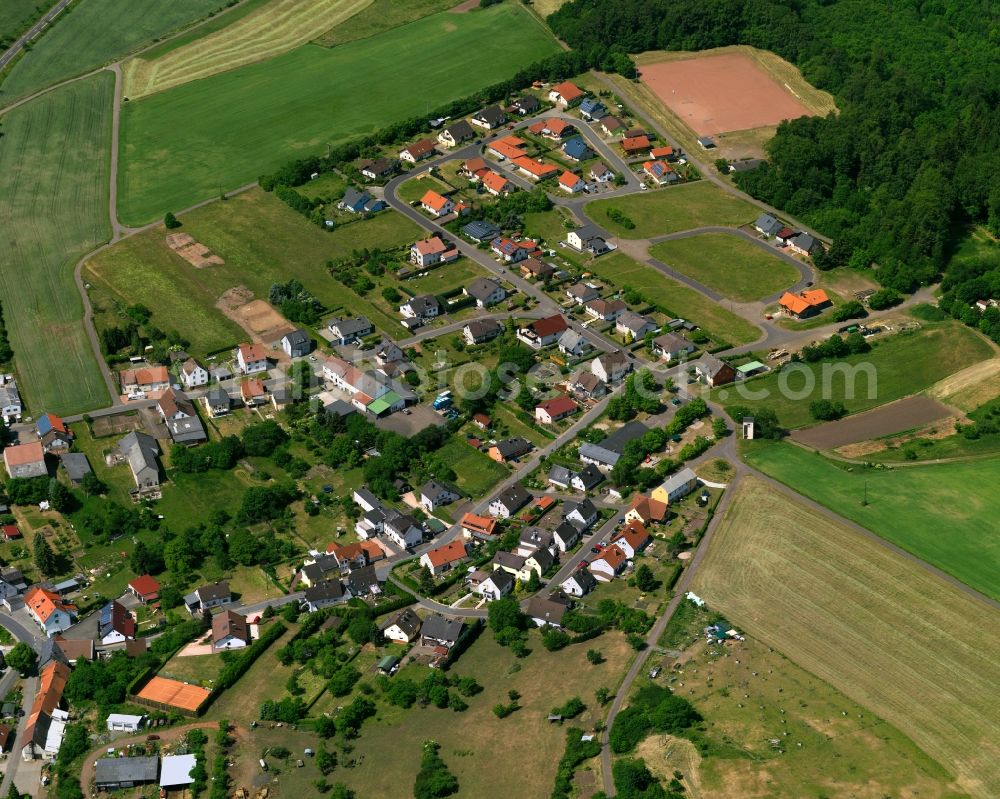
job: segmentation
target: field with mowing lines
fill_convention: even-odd
[[[883,470],[832,461],[790,444],[760,442],[747,449],[746,460],[753,466],[948,573],[984,594],[1000,599],[1000,539],[988,533],[989,522],[1000,512],[1000,498],[994,488],[1000,475],[1000,461],[993,459],[907,467]],[[867,505],[862,504],[867,493]]]
[[[0,148],[0,235],[5,251],[0,264],[0,299],[21,379],[21,389],[30,413],[51,412],[69,414],[108,405],[109,396],[82,324],[83,308],[73,277],[74,263],[89,250],[110,237],[107,204],[113,78],[109,72],[57,90],[5,115]]]
[[[747,478],[740,486],[691,587],[710,607],[900,730],[932,758],[954,772],[959,788],[981,798],[1000,794],[1000,718],[995,711],[1000,695],[1000,639],[993,632],[998,613],[905,559],[875,544],[850,529],[827,519],[757,479]]]
[[[57,21],[16,64],[0,87],[0,103],[4,104],[64,79],[80,74],[122,57],[144,44],[190,24],[223,7],[225,0],[127,0],[84,0],[70,6]]]
[[[663,242],[650,248],[651,255],[706,286],[738,302],[749,302],[769,296],[789,287],[799,279],[799,273],[793,266],[744,239],[722,233],[708,233],[693,237]]]
[[[634,261],[620,252],[594,260],[587,268],[606,281],[618,287],[628,286],[637,290],[650,302],[661,306],[673,314],[695,322],[713,336],[732,345],[747,344],[759,338],[761,334],[757,328],[696,291],[681,284],[650,266]]]
[[[725,192],[707,181],[695,182],[659,190],[638,193],[619,198],[595,201],[586,206],[586,212],[595,221],[622,238],[646,238],[711,225],[737,227],[755,220],[759,210],[749,203]],[[635,228],[630,230],[609,219],[606,212],[610,208],[616,208],[635,223]]]
[[[872,408],[923,391],[948,375],[991,357],[994,351],[985,339],[970,329],[957,323],[940,323],[925,326],[922,330],[895,334],[875,343],[870,352],[828,362],[793,365],[745,383],[753,398],[745,399],[739,386],[715,390],[714,395],[728,406],[767,407],[775,411],[781,424],[787,428],[797,428],[815,423],[809,408],[810,402],[821,398],[842,402],[850,413]],[[856,374],[845,375],[845,367],[856,367]]]
[[[305,4],[299,0],[273,0],[265,5],[219,30],[151,60],[143,57],[132,58],[124,67],[124,93],[133,100],[189,82],[277,56],[307,42],[318,33],[336,26],[365,8],[373,0],[314,0]]]
[[[124,240],[93,258],[85,267],[86,278],[94,285],[95,320],[99,328],[117,323],[111,299],[128,304],[142,303],[153,310],[153,324],[165,330],[180,330],[191,342],[190,352],[200,355],[236,343],[244,334],[215,307],[222,293],[238,285],[245,285],[259,298],[266,299],[270,285],[296,277],[328,307],[339,307],[347,301],[345,289],[327,273],[325,262],[348,254],[356,247],[390,247],[414,241],[419,232],[416,226],[395,212],[384,212],[369,220],[356,222],[329,233],[310,223],[273,196],[255,188],[223,203],[212,203],[181,217],[185,231],[224,259],[225,265],[196,269],[166,246],[162,226]]]
[[[125,105],[122,121],[122,171],[120,175],[120,216],[130,223],[142,223],[219,193],[219,189],[241,186],[294,157],[320,152],[329,144],[366,134],[390,122],[423,113],[454,97],[464,96],[514,73],[520,66],[555,52],[558,45],[532,15],[517,5],[505,4],[467,14],[440,13],[396,30],[331,49],[308,44],[270,60],[199,80]],[[408,91],[399,91],[399,64],[406,64]],[[365,64],[363,79],[358,75],[357,64]]]
[[[373,36],[413,22],[431,14],[446,10],[455,6],[455,0],[408,0],[404,3],[397,0],[373,0],[366,8],[313,39],[315,43],[328,47],[332,47]]]

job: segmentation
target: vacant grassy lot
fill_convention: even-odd
[[[528,641],[533,653],[520,661],[495,643],[487,630],[459,660],[451,672],[475,677],[485,690],[468,701],[469,709],[461,713],[429,707],[404,710],[379,704],[379,718],[367,723],[351,755],[365,758],[359,767],[337,771],[336,778],[345,781],[360,797],[407,796],[420,758],[421,743],[429,738],[441,743],[441,755],[460,783],[459,796],[480,796],[499,784],[513,797],[545,797],[551,792],[557,762],[565,744],[565,728],[546,722],[550,709],[577,695],[588,705],[588,710],[572,723],[588,729],[599,712],[593,692],[602,685],[614,691],[632,655],[620,634],[611,632],[591,641],[556,652],[547,652],[534,632]],[[519,691],[521,708],[507,719],[498,719],[491,710],[495,704],[508,702],[507,691]],[[600,649],[606,662],[596,666],[588,664],[585,655],[588,648]],[[400,673],[421,680],[427,669],[414,667]],[[393,758],[384,758],[384,752],[393,751]]]
[[[296,277],[328,307],[339,307],[346,302],[345,289],[327,273],[325,261],[345,256],[355,248],[396,246],[412,241],[420,230],[400,215],[390,211],[325,233],[268,193],[254,189],[225,202],[213,203],[183,217],[183,229],[224,259],[226,265],[195,269],[166,246],[162,227],[128,238],[91,260],[85,268],[88,280],[107,294],[127,304],[142,303],[154,310],[153,323],[164,329],[179,329],[192,342],[191,353],[199,354],[216,350],[242,338],[239,328],[214,307],[222,293],[238,285],[245,285],[258,297],[266,298],[270,284]],[[110,302],[102,304],[99,325],[115,321]]]
[[[622,238],[647,238],[710,225],[737,227],[752,221],[758,214],[758,209],[749,203],[733,196],[707,181],[697,181],[670,188],[633,194],[625,197],[596,201],[588,204],[585,210],[592,219]],[[609,219],[606,212],[610,208],[616,208],[635,223],[635,228],[630,230]]]
[[[1000,509],[1000,499],[993,488],[1000,473],[1000,463],[993,459],[882,470],[837,463],[789,444],[760,443],[747,450],[747,461],[755,467],[949,573],[976,589],[995,598],[1000,598],[1000,539],[984,534],[983,520],[993,518]],[[862,505],[867,487],[867,504]]]
[[[503,4],[475,14],[437,14],[400,29],[331,49],[308,44],[275,58],[178,87],[127,105],[122,122],[124,168],[121,177],[121,217],[131,223],[143,222],[218,193],[220,189],[243,185],[295,156],[309,155],[346,138],[365,135],[389,122],[424,113],[448,99],[469,94],[514,72],[519,66],[555,51],[556,43],[530,14],[515,4]],[[398,64],[406,63],[408,91],[399,91]],[[357,72],[357,64],[365,64],[363,77]]]
[[[1000,719],[994,711],[1000,696],[1000,640],[981,632],[995,622],[996,612],[902,558],[871,543],[845,527],[826,520],[752,477],[742,484],[695,579],[693,589],[715,610],[899,729],[930,756],[953,771],[962,791],[988,798],[1000,792]]]
[[[956,323],[943,323],[912,332],[895,334],[877,343],[870,352],[845,358],[834,363],[804,364],[754,380],[746,384],[747,392],[731,387],[717,391],[716,395],[728,405],[772,408],[783,426],[794,429],[814,422],[808,409],[810,402],[822,398],[843,402],[849,412],[865,410],[923,390],[952,373],[990,357],[993,351],[987,342],[968,328]],[[855,379],[847,378],[836,370],[844,366],[860,366]],[[752,392],[763,399],[744,399],[742,393]]]
[[[375,0],[360,11],[314,39],[315,43],[328,47],[332,47],[360,39],[368,38],[410,23],[429,15],[456,6],[455,0],[408,0],[404,3],[397,0]]]
[[[270,0],[272,1],[217,31],[153,59],[141,58],[132,59],[125,67],[125,94],[134,100],[153,93],[229,70],[271,58],[306,43],[318,32],[337,25],[365,8],[373,0],[314,0],[308,4],[296,0]]]
[[[221,654],[207,654],[203,655],[182,656],[176,655],[168,661],[158,673],[162,676],[211,689],[213,683],[224,664]],[[206,637],[210,640],[210,635]]]
[[[639,263],[618,252],[595,260],[587,268],[605,281],[619,287],[628,286],[641,292],[647,300],[661,306],[665,311],[692,321],[702,327],[714,338],[734,345],[750,343],[760,337],[760,330],[742,318],[732,313],[694,290],[684,286],[648,265]]]
[[[791,265],[743,239],[721,233],[709,233],[690,238],[664,242],[650,248],[650,254],[680,272],[738,302],[750,302],[776,293],[794,284],[799,277],[797,270]]]
[[[5,47],[27,28],[43,13],[46,7],[37,0],[7,0],[0,5],[0,47]]]
[[[457,485],[463,491],[476,498],[483,496],[500,481],[510,474],[503,465],[497,463],[464,441],[456,438],[445,445],[440,452],[442,456],[458,475]]]
[[[128,0],[88,0],[72,4],[59,18],[57,22],[15,66],[2,86],[2,97],[4,102],[26,95],[59,81],[88,71],[121,57],[143,45],[191,23],[224,6],[224,0]]]
[[[66,414],[104,406],[110,399],[82,325],[83,307],[72,276],[75,261],[111,234],[107,215],[108,153],[113,82],[111,74],[92,77],[53,92],[4,116],[0,153],[0,234],[5,253],[0,263],[0,300],[22,380],[22,392],[32,414],[47,411]]]

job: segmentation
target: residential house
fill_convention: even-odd
[[[753,225],[756,230],[763,235],[770,236],[776,235],[784,226],[780,221],[770,214],[766,213],[762,213],[755,221]]]
[[[194,405],[186,395],[170,387],[161,394],[157,401],[156,407],[161,419],[167,421],[191,417],[195,415]]]
[[[628,558],[624,551],[616,544],[611,544],[590,562],[589,567],[590,572],[598,582],[610,582],[627,566]]]
[[[802,255],[810,256],[823,249],[822,244],[813,236],[804,232],[790,238],[787,243],[788,247],[795,252]]]
[[[401,150],[399,155],[400,159],[409,163],[413,164],[433,156],[435,151],[435,145],[432,140],[424,138],[413,143]]]
[[[504,569],[495,569],[489,572],[476,572],[475,583],[473,587],[474,592],[488,601],[494,601],[512,593],[515,583],[515,577]]]
[[[680,153],[671,146],[652,147],[649,154],[650,159],[657,160],[676,161]]]
[[[607,252],[611,251],[612,247],[605,240],[602,233],[594,225],[587,225],[579,229],[567,232],[566,242],[569,246],[581,253],[589,253],[594,256],[598,256]]]
[[[486,241],[492,241],[500,235],[501,229],[493,223],[485,220],[476,220],[463,226],[462,233],[471,240],[477,243],[482,243]]]
[[[627,310],[620,315],[616,321],[616,331],[630,338],[630,340],[635,341],[642,339],[649,333],[658,331],[658,327],[649,317]]]
[[[575,132],[576,126],[570,121],[554,117],[540,120],[529,127],[529,130],[537,135],[541,135],[554,141],[560,141],[567,136]]]
[[[242,374],[253,374],[267,371],[269,365],[267,351],[263,344],[259,343],[243,343],[238,346],[236,359],[238,366]]]
[[[623,122],[618,118],[612,115],[608,115],[600,119],[601,129],[605,136],[612,137],[620,134],[625,127]]]
[[[16,522],[11,524],[4,524],[0,530],[2,530],[3,537],[5,541],[9,541],[18,540],[23,538],[22,532],[21,532],[17,523]]]
[[[697,143],[704,149],[712,149],[716,146],[714,141],[711,137],[703,136],[697,138]]]
[[[792,228],[784,225],[775,235],[775,239],[778,244],[784,246],[798,233]]]
[[[344,194],[336,207],[340,210],[356,214],[375,213],[384,209],[388,206],[385,201],[374,197],[366,191],[349,187]]]
[[[586,314],[592,318],[608,322],[617,320],[627,309],[626,303],[621,300],[606,300],[601,298],[597,298],[585,304],[584,308]]]
[[[579,176],[569,171],[565,171],[560,177],[558,183],[560,188],[570,194],[576,194],[586,190],[586,182]]]
[[[573,161],[578,162],[586,160],[594,156],[593,152],[582,137],[578,135],[571,138],[564,142],[561,148],[565,157]]]
[[[514,437],[512,438],[500,440],[488,450],[489,457],[498,463],[506,463],[514,461],[530,452],[533,447],[527,440],[521,437]]]
[[[566,329],[558,339],[558,349],[563,354],[575,358],[580,357],[592,347],[591,343],[583,334],[571,329]]]
[[[532,527],[528,527],[521,532],[515,554],[519,555],[526,558],[539,549],[545,549],[549,550],[550,554],[555,554],[556,548],[553,536],[551,532]]]
[[[351,593],[347,591],[339,578],[334,577],[319,582],[307,588],[303,593],[302,605],[305,607],[306,611],[311,613],[319,611],[337,604],[345,602],[351,598]]]
[[[440,306],[439,302],[435,296],[431,294],[424,294],[412,298],[399,307],[399,312],[405,317],[409,318],[432,319],[439,315],[440,311]]]
[[[128,610],[119,602],[112,600],[103,606],[100,612],[97,637],[101,644],[106,646],[113,644],[122,643],[127,640],[135,638],[136,626],[135,620]]]
[[[160,586],[157,580],[149,575],[143,575],[130,581],[127,586],[128,591],[143,604],[149,604],[158,601]]]
[[[581,597],[591,592],[597,586],[597,582],[593,575],[589,570],[583,569],[578,569],[560,585],[561,590],[570,596],[575,597]]]
[[[786,313],[798,319],[808,318],[831,306],[831,302],[825,291],[821,289],[807,289],[796,295],[786,291],[779,300],[779,304]]]
[[[555,275],[556,269],[551,263],[544,262],[537,258],[531,257],[521,262],[519,266],[522,276],[531,279],[536,279],[542,281],[547,281]]]
[[[5,424],[10,424],[14,421],[20,421],[23,410],[23,405],[14,377],[8,374],[0,374],[0,416]]]
[[[223,580],[201,586],[184,597],[185,606],[192,616],[214,608],[223,606],[232,602],[232,593],[228,581]]]
[[[732,383],[736,378],[736,372],[729,364],[712,355],[706,353],[697,361],[693,365],[698,378],[703,382],[712,387]]]
[[[61,418],[51,413],[45,413],[40,416],[36,422],[35,429],[43,448],[44,452],[57,454],[68,450],[74,438],[73,432],[69,429]]]
[[[670,477],[660,486],[651,493],[651,498],[668,505],[677,501],[696,489],[698,485],[698,478],[690,468],[686,467]]]
[[[209,370],[210,379],[216,382],[223,382],[233,379],[234,374],[227,366],[223,365],[221,366],[216,366]]]
[[[420,490],[419,494],[421,506],[429,513],[437,509],[460,499],[461,495],[453,486],[431,479]]]
[[[626,137],[621,140],[621,148],[626,155],[631,157],[636,156],[650,149],[650,140],[647,135],[643,134],[638,136]]]
[[[247,378],[242,381],[240,387],[240,397],[246,407],[250,408],[266,404],[268,391],[264,383],[258,379]]]
[[[61,457],[61,463],[67,475],[73,484],[77,485],[81,484],[86,475],[92,472],[87,456],[83,453],[64,453]]]
[[[478,308],[483,309],[499,303],[506,298],[507,293],[497,280],[487,278],[478,278],[463,289],[464,294],[474,299]]]
[[[369,180],[378,180],[388,178],[396,172],[397,166],[396,161],[385,158],[379,158],[377,159],[366,159],[361,161],[358,165],[359,170],[363,176]]]
[[[571,379],[570,386],[571,391],[579,397],[587,399],[597,399],[603,396],[607,393],[607,386],[605,382],[590,370],[582,370]]]
[[[165,390],[170,385],[169,373],[166,366],[154,366],[150,367],[125,370],[120,373],[120,382],[122,392],[132,398],[142,398],[147,392]]]
[[[632,366],[631,362],[623,353],[603,353],[594,359],[591,363],[592,372],[606,384],[614,384],[622,381],[631,370]]]
[[[502,126],[507,120],[506,114],[497,104],[486,108],[476,113],[471,119],[471,123],[486,130],[493,130]]]
[[[583,91],[573,83],[566,81],[552,86],[548,95],[549,100],[562,108],[567,108],[580,102],[585,95]]]
[[[518,554],[514,552],[498,551],[493,559],[492,563],[494,571],[504,571],[511,575],[514,579],[525,582],[531,578],[531,574],[534,572],[540,576],[534,568],[527,565],[527,556]]]
[[[491,502],[489,506],[489,512],[493,517],[510,518],[529,503],[532,499],[532,495],[519,484],[515,483],[501,491]]]
[[[308,587],[313,586],[331,578],[340,576],[343,572],[342,562],[332,554],[317,554],[311,555],[305,560],[299,576],[300,583]]]
[[[524,155],[524,151],[528,144],[528,142],[516,136],[511,135],[495,140],[489,144],[487,149],[489,153],[501,160],[514,160]]]
[[[615,466],[629,442],[643,437],[649,430],[642,422],[634,421],[626,424],[609,435],[598,444],[587,442],[581,445],[579,449],[579,457],[583,463],[595,465],[598,469],[609,470]]]
[[[428,568],[432,575],[437,576],[452,569],[468,560],[468,556],[465,543],[460,540],[454,540],[448,543],[430,550],[421,555],[419,562],[424,567]]]
[[[676,183],[680,180],[679,176],[672,166],[665,162],[661,161],[648,161],[643,163],[643,170],[648,177],[657,185],[670,185]]]
[[[377,541],[365,540],[348,544],[330,543],[326,550],[326,554],[334,558],[340,568],[342,574],[347,574],[356,568],[362,568],[372,563],[385,558],[385,552]]]
[[[569,328],[565,318],[560,314],[555,314],[551,316],[536,320],[525,327],[519,328],[516,335],[519,340],[536,351],[556,343],[561,335]]]
[[[504,330],[504,326],[498,321],[491,319],[475,319],[466,324],[463,330],[463,335],[466,342],[470,346],[487,342],[496,338],[503,334]]]
[[[313,342],[308,332],[300,328],[286,334],[281,338],[280,343],[282,349],[288,357],[294,358],[303,357],[309,354],[313,348]]]
[[[597,162],[591,166],[588,174],[588,178],[595,183],[600,184],[606,184],[614,181],[616,176],[614,172],[603,162]]]
[[[661,523],[668,518],[668,504],[652,497],[641,494],[636,494],[631,501],[629,509],[624,518],[628,522],[636,522],[646,525]]]
[[[347,588],[350,594],[358,598],[375,597],[381,593],[381,588],[376,569],[372,563],[367,566],[353,569],[347,577]]]
[[[209,375],[208,371],[198,364],[193,358],[188,358],[182,365],[180,371],[181,380],[185,388],[189,389],[208,384],[209,380]]]
[[[437,614],[432,614],[425,619],[421,627],[420,636],[420,642],[422,646],[441,647],[448,651],[457,643],[463,632],[463,623],[461,619],[449,619]]]
[[[12,478],[28,478],[46,476],[48,473],[45,461],[45,454],[41,440],[10,446],[3,448],[3,457],[8,475]]]
[[[697,348],[695,344],[683,336],[669,332],[654,338],[652,345],[653,353],[665,360],[672,361],[693,353]]]
[[[393,511],[387,517],[383,524],[383,534],[401,549],[408,549],[420,544],[423,539],[423,530],[411,516]]]
[[[426,268],[439,263],[445,263],[456,260],[459,256],[458,250],[439,237],[433,236],[429,238],[416,242],[411,246],[410,255],[410,261],[421,268]]]
[[[607,115],[607,109],[599,99],[588,96],[581,101],[580,106],[581,115],[586,119],[592,121],[596,119],[601,119]]]
[[[408,644],[415,640],[419,633],[421,626],[421,618],[410,608],[405,608],[390,619],[388,623],[382,630],[383,636],[388,640],[397,643]]]
[[[535,407],[535,415],[536,421],[546,424],[550,424],[572,415],[578,410],[578,406],[572,399],[565,395],[561,395],[542,402]]]
[[[582,535],[582,530],[568,522],[562,521],[555,529],[552,534],[553,542],[558,552],[564,553],[573,548],[580,539]]]
[[[202,400],[209,415],[214,418],[230,413],[232,401],[227,391],[221,387],[216,386],[209,389]]]
[[[139,732],[142,728],[145,717],[140,715],[110,713],[106,721],[106,727],[107,731],[119,731],[131,733]],[[154,762],[158,767],[158,758],[153,757]]]
[[[462,528],[463,534],[467,539],[476,538],[489,541],[495,537],[497,530],[497,521],[492,518],[477,515],[470,513],[466,513],[463,517],[460,523]]]
[[[30,616],[39,626],[46,635],[50,637],[67,629],[73,625],[76,619],[77,611],[75,605],[65,602],[59,594],[39,586],[33,586],[24,594],[24,604]]]
[[[555,593],[547,597],[536,595],[530,598],[524,611],[538,627],[551,626],[557,628],[561,627],[564,616],[571,606],[571,602],[566,598]]]
[[[40,669],[38,689],[24,729],[20,739],[23,743],[21,755],[23,760],[42,758],[54,759],[58,753],[69,718],[68,712],[63,709],[63,692],[70,675],[70,667],[60,660],[52,660]]]
[[[637,521],[629,521],[626,526],[612,536],[611,543],[620,547],[629,559],[633,559],[636,555],[647,547],[651,541],[651,537],[645,527]]]
[[[603,474],[593,464],[588,464],[579,472],[573,475],[571,482],[571,487],[576,490],[583,492],[591,491],[605,479]]]
[[[437,192],[432,190],[427,190],[421,199],[420,203],[423,210],[435,217],[441,217],[452,213],[455,208],[454,202],[449,198],[445,197]]]
[[[478,412],[473,414],[472,419],[472,423],[476,426],[485,431],[489,430],[492,425],[492,419],[488,415]]]
[[[588,530],[599,518],[599,512],[590,499],[585,498],[579,502],[566,502],[564,506],[563,519],[575,527],[582,530]]]
[[[486,171],[490,171],[486,161],[481,157],[475,157],[465,161],[459,171],[460,174],[474,183],[478,182]]]
[[[538,181],[553,177],[558,173],[559,169],[555,166],[524,155],[520,155],[512,159],[512,161],[517,170],[530,179]]]
[[[522,116],[527,116],[539,110],[541,104],[537,97],[533,95],[527,94],[520,97],[513,102],[511,106],[512,111]]]
[[[122,438],[117,445],[120,456],[129,464],[138,493],[154,492],[158,490],[160,486],[158,456],[160,452],[159,447],[155,439],[143,432],[133,431]]]
[[[344,319],[334,318],[329,321],[327,327],[331,335],[333,344],[344,345],[352,341],[356,341],[374,333],[374,328],[368,318],[363,316]]]
[[[489,194],[496,197],[505,196],[517,190],[515,184],[504,176],[492,170],[486,169],[480,178],[483,186]]]
[[[471,139],[475,138],[476,134],[472,127],[467,120],[462,119],[447,127],[438,134],[437,139],[438,143],[444,147],[451,148]]]
[[[226,650],[244,648],[251,643],[250,629],[246,617],[230,610],[226,610],[212,617],[212,645],[214,650]]]

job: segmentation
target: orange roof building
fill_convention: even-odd
[[[488,539],[492,538],[496,533],[496,527],[497,523],[495,519],[489,517],[485,517],[470,513],[466,513],[461,520],[461,524],[464,533],[467,538],[476,537]]]
[[[650,541],[650,535],[644,526],[639,522],[632,520],[620,531],[613,536],[611,540],[613,544],[618,546],[630,559],[648,545]]]
[[[508,179],[502,175],[492,170],[486,170],[481,177],[482,182],[484,186],[489,192],[495,196],[509,192],[514,188]]]
[[[560,188],[568,192],[573,193],[583,190],[586,184],[579,176],[571,172],[567,171],[560,176],[559,181]]]
[[[3,448],[3,458],[8,474],[12,478],[22,477],[27,478],[47,475],[43,445],[40,440]]]
[[[628,154],[633,154],[646,151],[650,146],[650,141],[647,135],[642,135],[638,136],[622,138],[621,145],[624,152]]]
[[[62,702],[63,692],[70,674],[70,668],[60,661],[53,660],[43,667],[39,676],[39,686],[27,722],[22,739],[28,755],[25,759],[47,755],[52,756],[57,753],[62,740],[62,735],[68,715],[59,709]]]
[[[522,172],[533,179],[540,180],[554,176],[558,171],[557,167],[551,164],[547,164],[527,156],[522,155],[513,159],[514,165]]]
[[[788,313],[797,318],[806,318],[814,315],[823,309],[832,305],[825,291],[821,289],[804,290],[798,295],[786,291],[779,300],[779,305]]]
[[[555,85],[550,89],[549,96],[550,100],[564,106],[572,105],[583,97],[584,93],[581,89],[571,82],[567,81]]]
[[[658,523],[663,521],[667,518],[668,506],[663,502],[641,494],[636,494],[633,498],[625,518],[629,521],[635,520],[643,524]]]
[[[650,157],[655,160],[662,159],[670,160],[675,156],[675,152],[673,146],[662,146],[660,147],[652,148],[649,153]]]
[[[449,207],[453,207],[453,203],[447,198],[437,192],[432,190],[428,190],[421,199],[421,205],[436,215],[442,215],[448,212]]]
[[[147,390],[157,390],[165,388],[169,385],[169,374],[166,366],[154,366],[145,368],[125,370],[120,373],[120,383],[123,391],[127,393],[130,389]]]
[[[138,599],[144,604],[158,600],[158,594],[160,585],[156,579],[149,575],[144,575],[134,579],[128,583],[128,590]]]
[[[38,586],[34,586],[25,593],[24,602],[29,614],[43,630],[50,637],[71,627],[75,620],[77,609],[75,605],[64,602],[59,594]]]
[[[186,714],[195,715],[211,694],[209,690],[197,686],[158,676],[154,676],[136,695],[136,699],[141,703],[152,707],[176,709]]]
[[[516,136],[507,136],[496,141],[489,145],[489,151],[500,157],[512,160],[524,155],[523,151],[527,144],[526,141]]]
[[[468,556],[465,544],[462,540],[454,540],[448,543],[425,552],[420,559],[420,564],[428,568],[434,576],[442,573],[467,560]]]

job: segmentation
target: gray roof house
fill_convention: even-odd
[[[232,405],[232,401],[227,391],[218,385],[210,388],[202,399],[208,413],[213,417],[221,416],[229,413]]]
[[[589,463],[601,468],[608,469],[613,468],[622,454],[626,445],[631,441],[640,438],[648,432],[648,428],[640,422],[635,421],[626,424],[597,444],[586,442],[579,448],[579,457],[585,463]]]
[[[471,120],[473,124],[489,129],[493,129],[503,124],[506,120],[506,114],[499,106],[493,105],[482,110],[474,115]]]
[[[558,347],[561,353],[574,357],[578,357],[584,354],[592,346],[583,334],[569,328],[563,332],[558,341]]]
[[[165,423],[171,438],[174,443],[193,445],[207,440],[207,435],[200,419],[196,415],[175,419],[168,419]]]
[[[529,503],[533,496],[519,484],[515,483],[502,491],[490,502],[489,513],[494,516],[509,517]]]
[[[557,464],[550,469],[547,476],[547,482],[550,484],[560,488],[567,489],[569,488],[575,475],[573,471],[563,466]]]
[[[571,484],[573,488],[582,491],[590,491],[598,485],[605,479],[603,474],[592,464],[587,464],[583,469],[572,477]]]
[[[507,295],[506,290],[495,280],[488,278],[478,278],[471,283],[464,289],[464,293],[476,300],[477,307],[484,308],[494,305],[502,301]]]
[[[344,591],[344,587],[339,578],[334,577],[322,581],[306,589],[304,593],[302,603],[309,612],[316,612],[337,603],[345,601],[350,598],[350,594]]]
[[[355,318],[343,319],[336,318],[329,320],[327,327],[333,338],[333,343],[342,345],[356,339],[370,335],[374,329],[367,317],[361,316]]]
[[[616,321],[616,330],[621,333],[631,335],[632,339],[636,340],[644,338],[646,334],[658,330],[657,326],[652,320],[647,317],[629,310],[625,310]]]
[[[753,224],[754,228],[762,234],[772,236],[778,233],[784,226],[782,223],[773,216],[767,213],[763,213],[757,218]]]
[[[300,328],[292,331],[286,334],[281,338],[280,343],[283,351],[290,357],[302,357],[308,354],[312,350],[313,344],[311,337],[305,330]]]
[[[501,229],[493,223],[485,220],[475,220],[465,225],[462,229],[463,234],[477,243],[481,243],[485,241],[491,241],[501,233]]]
[[[421,628],[421,641],[422,645],[443,646],[450,649],[460,639],[463,629],[463,622],[459,619],[449,619],[437,614],[432,614],[425,619]]]
[[[67,475],[74,484],[80,483],[86,475],[92,471],[90,464],[85,454],[70,452],[61,455],[61,463],[66,471]]]
[[[160,484],[158,457],[160,451],[156,440],[147,434],[139,431],[133,431],[119,441],[118,448],[121,455],[128,463],[137,487],[140,492],[158,489]]]
[[[666,333],[657,337],[653,340],[652,347],[654,353],[667,360],[675,360],[685,355],[693,353],[697,348],[695,344],[686,338],[675,333]]]

